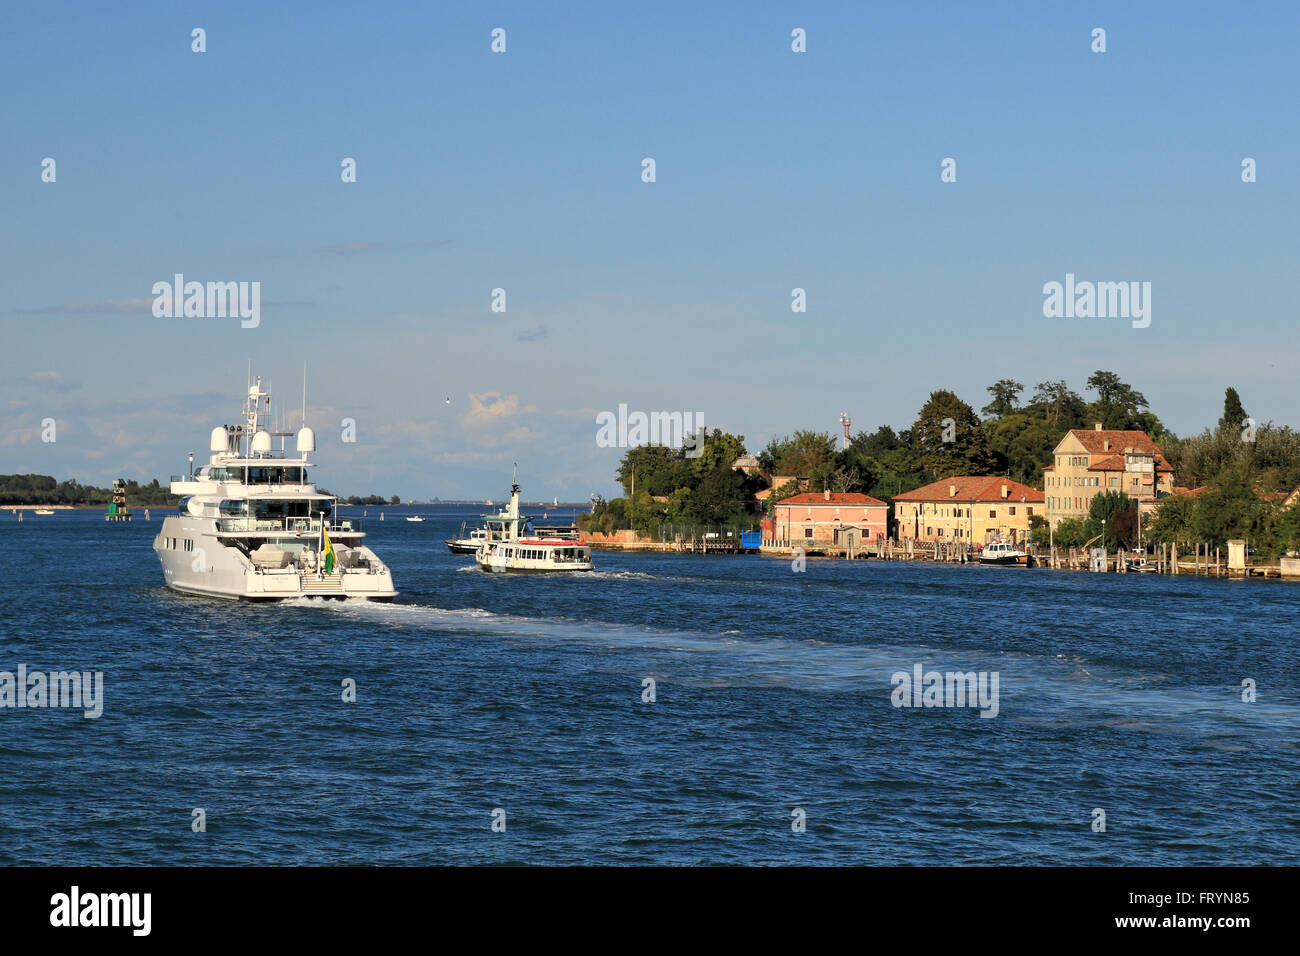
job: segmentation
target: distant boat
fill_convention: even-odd
[[[497,517],[483,516],[489,538],[480,542],[475,554],[475,560],[479,567],[488,572],[566,572],[592,570],[590,547],[578,537],[576,530],[562,537],[546,535],[543,529],[532,527],[531,519],[519,514],[519,487],[516,473],[512,484],[510,505]],[[526,536],[531,529],[533,536]]]
[[[55,513],[53,509],[35,509],[34,513],[38,515],[52,515]]]
[[[984,548],[979,557],[979,564],[1006,566],[1029,566],[1029,555],[1008,542],[1000,540],[996,540]]]
[[[1140,548],[1134,548],[1131,553],[1125,557],[1125,561],[1126,571],[1136,573],[1157,573],[1159,569],[1155,564],[1148,563],[1146,554],[1144,549]]]
[[[425,518],[421,516],[417,515],[411,515],[407,516],[405,520],[409,522],[424,522]]]

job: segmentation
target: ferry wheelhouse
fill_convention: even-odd
[[[242,424],[218,426],[211,431],[209,463],[185,476],[171,476],[171,493],[183,496],[176,514],[166,517],[153,544],[169,587],[186,593],[234,599],[279,600],[309,596],[390,600],[397,595],[389,568],[363,542],[365,535],[357,521],[335,517],[336,498],[318,492],[308,476],[308,454],[315,451],[314,431],[304,426],[295,433],[264,430],[270,399],[259,378],[248,390]],[[295,437],[296,455],[291,458],[283,448],[285,437]],[[280,453],[273,451],[273,438],[281,438]]]

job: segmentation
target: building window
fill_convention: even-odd
[[[1009,506],[1009,516],[1016,516],[1016,506]]]
[[[810,526],[804,529],[804,537],[807,539],[811,539],[813,536],[813,530]]]
[[[996,508],[990,508],[988,518],[996,518],[997,516]]]

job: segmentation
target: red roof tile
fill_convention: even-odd
[[[1034,503],[1041,503],[1045,501],[1043,492],[1010,479],[993,476],[960,476],[933,482],[912,491],[895,496],[895,501],[970,501],[987,502],[1006,501]],[[1009,487],[1007,498],[1002,498],[1001,489],[1004,484]],[[956,494],[950,494],[951,486],[956,486]]]

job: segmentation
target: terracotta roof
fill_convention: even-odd
[[[1004,501],[1038,503],[1044,502],[1044,492],[1030,487],[1010,479],[993,476],[960,476],[933,482],[912,491],[894,496],[896,501],[934,501],[991,502]],[[1001,488],[1004,484],[1008,486],[1007,498],[1002,497]],[[950,486],[956,486],[956,495],[950,494]]]
[[[867,495],[859,493],[831,493],[828,500],[825,493],[807,492],[795,495],[777,502],[777,506],[789,504],[806,505],[813,504],[832,505],[863,505],[888,506],[884,502]]]
[[[1071,429],[1069,433],[1075,437],[1090,454],[1100,454],[1123,455],[1126,448],[1132,448],[1136,453],[1145,454],[1155,451],[1158,466],[1163,470],[1173,470],[1157,446],[1142,430],[1115,430]]]
[[[1176,495],[1199,496],[1207,490],[1208,486],[1202,486],[1192,489],[1174,486],[1172,493]]]
[[[1126,466],[1125,459],[1121,453],[1096,459],[1088,466],[1088,470],[1109,471],[1124,471]],[[1157,471],[1163,473],[1172,473],[1172,467],[1157,453],[1156,466]]]

